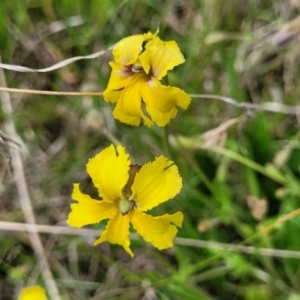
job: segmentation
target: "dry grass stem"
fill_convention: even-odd
[[[31,94],[44,95],[48,95],[71,96],[102,96],[103,92],[69,92],[49,91],[32,90],[28,89],[20,89],[10,88],[0,87],[0,92],[18,93],[25,94]]]
[[[269,112],[286,114],[295,115],[299,115],[300,113],[300,106],[290,106],[275,102],[268,102],[261,104],[255,104],[251,103],[239,102],[229,97],[222,96],[218,95],[202,94],[191,94],[189,95],[193,98],[210,99],[214,99],[222,101],[233,106],[247,110],[252,110],[265,111]]]
[[[189,94],[193,98],[210,99],[214,99],[222,101],[233,106],[247,110],[254,110],[291,115],[300,115],[300,106],[291,106],[275,102],[267,102],[263,104],[243,103],[237,101],[229,97],[219,95],[201,94]],[[25,89],[18,89],[14,88],[0,87],[0,92],[18,93],[25,94],[47,95],[70,96],[78,96],[82,97],[84,96],[99,97],[103,95],[103,92],[72,92],[50,91],[45,91]]]
[[[1,68],[13,71],[29,73],[36,73],[34,72],[40,73],[44,73],[59,69],[68,65],[76,61],[82,60],[85,59],[93,59],[103,55],[109,51],[113,48],[113,47],[114,46],[110,47],[106,50],[99,51],[95,53],[89,55],[83,56],[78,56],[66,59],[49,67],[40,69],[34,69],[18,65],[6,64],[0,63],[0,68]]]
[[[23,163],[20,152],[10,147],[9,150],[11,158],[11,163],[13,171],[13,175],[17,190],[22,211],[27,224],[35,224],[35,218],[32,206],[24,173]],[[55,300],[60,300],[59,292],[51,272],[43,246],[38,233],[33,231],[29,235],[30,241],[37,258],[41,273],[52,299]],[[14,140],[18,140],[18,135],[17,135],[14,123],[12,119],[13,111],[9,94],[5,92],[1,92],[1,101],[2,109],[6,117],[6,120],[4,124],[6,133]],[[0,86],[6,86],[6,82],[3,70],[1,68],[0,73]]]
[[[226,251],[239,252],[247,254],[255,254],[263,256],[275,257],[284,258],[293,258],[300,259],[300,251],[283,250],[279,249],[263,248],[259,248],[251,246],[237,245],[232,244],[228,243],[221,243],[212,241],[208,241],[185,238],[176,237],[173,242],[177,245],[181,245],[200,248],[213,249],[221,250]],[[56,226],[44,225],[19,223],[15,222],[6,222],[0,221],[0,229],[10,231],[25,231],[33,233],[43,233],[59,235],[73,235],[84,236],[99,237],[102,231],[97,229],[79,229],[63,226]],[[139,236],[136,234],[130,234],[130,240],[140,240]]]

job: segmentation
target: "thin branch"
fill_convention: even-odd
[[[52,71],[61,68],[74,62],[79,60],[88,59],[93,59],[99,57],[103,55],[112,49],[115,46],[110,46],[107,50],[103,50],[89,55],[84,56],[80,56],[69,58],[53,65],[49,67],[40,69],[34,69],[18,65],[6,64],[0,63],[0,68],[1,68],[13,71],[29,73],[43,73]]]
[[[275,102],[267,102],[262,104],[244,103],[246,102],[241,103],[231,98],[219,95],[201,94],[190,94],[191,98],[209,99],[213,99],[222,101],[233,106],[247,110],[254,110],[285,114],[296,115],[300,114],[300,106],[291,106]],[[24,89],[10,88],[4,87],[0,87],[0,92],[19,93],[26,94],[47,95],[70,96],[81,96],[79,97],[85,96],[98,97],[103,95],[103,92],[67,92],[51,91],[47,91]]]
[[[35,218],[32,206],[24,173],[23,164],[20,151],[16,150],[9,146],[9,153],[10,151],[12,169],[21,207],[26,223],[35,225]],[[59,292],[51,272],[43,246],[38,233],[32,231],[29,235],[30,242],[37,257],[38,263],[44,280],[52,300],[60,300]],[[8,93],[3,92],[0,94],[2,109],[6,118],[4,125],[7,133],[13,140],[17,140],[18,138],[13,120],[12,121],[13,109],[11,104],[10,97]],[[0,86],[6,86],[6,82],[3,70],[0,69]]]
[[[216,249],[226,251],[239,252],[247,254],[251,254],[265,256],[285,258],[291,258],[300,259],[300,251],[283,250],[279,249],[263,248],[257,248],[252,246],[236,245],[228,243],[222,243],[211,241],[198,240],[194,239],[177,237],[173,240],[175,244],[180,245],[201,248],[212,249]],[[90,229],[79,229],[63,226],[37,225],[39,224],[28,224],[13,222],[6,222],[0,221],[0,229],[10,231],[26,231],[30,233],[43,233],[65,235],[70,235],[98,237],[102,232],[102,230]],[[130,240],[138,240],[141,238],[136,234],[130,234]]]
[[[218,95],[202,94],[191,94],[189,95],[193,98],[210,99],[214,99],[222,101],[233,106],[247,110],[255,110],[272,112],[277,113],[296,115],[300,114],[300,106],[290,106],[283,104],[275,102],[268,102],[261,104],[255,104],[251,103],[239,102],[236,100],[232,98]]]
[[[69,92],[49,91],[34,90],[26,89],[18,89],[14,88],[0,87],[0,92],[18,93],[27,94],[47,95],[51,95],[68,96],[102,96],[103,94],[103,92]]]

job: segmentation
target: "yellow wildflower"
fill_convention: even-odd
[[[19,300],[48,300],[45,289],[37,285],[32,286],[28,287],[27,287],[23,289],[18,299]]]
[[[143,35],[135,35],[122,39],[113,49],[114,62],[110,62],[112,70],[108,86],[103,95],[105,100],[116,104],[113,114],[114,118],[131,125],[139,125],[142,117],[146,125],[151,126],[153,122],[162,127],[169,123],[177,114],[177,105],[183,109],[187,108],[191,100],[188,94],[179,88],[162,85],[160,81],[166,76],[168,71],[173,69],[177,65],[182,64],[185,60],[175,41],[163,42],[156,34],[148,33]]]
[[[98,190],[101,200],[96,200],[81,192],[77,183],[74,186],[72,197],[77,203],[71,204],[71,211],[68,217],[67,223],[71,226],[79,228],[85,225],[94,224],[106,219],[110,219],[104,231],[99,239],[95,241],[94,245],[107,241],[111,243],[121,245],[132,257],[133,254],[130,248],[129,229],[131,223],[133,227],[146,241],[151,243],[157,248],[161,250],[173,246],[173,239],[178,231],[176,226],[181,227],[183,216],[181,212],[170,215],[166,214],[162,216],[155,217],[145,214],[145,212],[177,195],[182,187],[182,181],[177,168],[172,162],[163,156],[157,157],[154,162],[150,162],[140,167],[131,164],[129,156],[125,151],[124,147],[118,145],[116,151],[113,144],[103,150],[99,153],[87,163],[87,171],[92,179],[94,185]]]

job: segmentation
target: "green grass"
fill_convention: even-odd
[[[185,218],[177,237],[214,242],[246,245],[258,248],[256,253],[246,254],[241,252],[217,249],[212,245],[206,248],[180,244],[161,252],[141,240],[131,241],[135,256],[132,260],[121,247],[105,244],[96,247],[92,246],[93,237],[40,234],[49,259],[50,267],[63,299],[197,299],[300,300],[299,282],[300,278],[299,258],[262,256],[259,248],[266,248],[299,251],[300,215],[293,216],[270,230],[266,228],[299,208],[300,182],[299,118],[294,115],[247,110],[245,116],[227,129],[222,137],[220,131],[208,139],[213,145],[204,149],[205,133],[232,119],[245,114],[245,110],[216,100],[194,98],[187,111],[181,111],[169,126],[170,156],[179,168],[185,186],[176,198],[156,208],[152,215],[182,211]],[[299,8],[278,0],[260,1],[221,0],[201,1],[168,1],[90,1],[44,0],[26,1],[10,0],[3,3],[0,13],[0,41],[2,62],[37,68],[43,68],[70,57],[89,54],[106,49],[125,36],[159,29],[162,40],[176,40],[187,61],[170,72],[169,82],[191,94],[212,94],[230,97],[241,103],[246,102],[260,104],[272,101],[292,105],[299,104],[299,43],[296,39],[283,49],[272,46],[271,40],[277,28],[297,15]],[[23,153],[26,177],[37,223],[56,226],[65,224],[70,208],[72,184],[78,181],[84,189],[94,193],[84,166],[89,158],[111,143],[105,131],[125,145],[135,162],[142,164],[166,152],[163,128],[129,127],[112,119],[112,108],[99,97],[67,97],[11,94],[14,111],[13,119],[18,132],[28,150]],[[104,91],[109,78],[111,53],[95,59],[78,61],[62,69],[46,73],[20,73],[4,71],[8,87],[58,91]],[[45,287],[27,233],[0,230],[0,299],[16,299],[20,288],[35,282]],[[11,172],[5,167],[6,157],[1,155],[0,160],[0,194],[0,221],[24,222]],[[254,196],[267,202],[266,212],[247,205],[247,196]],[[73,16],[81,16],[83,23],[78,26],[69,25],[66,20]],[[66,24],[66,28],[52,33],[50,24],[57,21]],[[4,131],[5,114],[0,109],[0,129]],[[262,215],[259,220],[254,217],[255,209]]]

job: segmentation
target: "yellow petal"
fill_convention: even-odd
[[[146,241],[151,243],[160,250],[168,248],[173,246],[173,239],[177,233],[177,226],[180,228],[183,220],[183,214],[180,212],[171,215],[167,214],[159,217],[153,217],[144,213],[140,212],[136,209],[130,213],[131,215],[131,222],[134,228]],[[176,226],[173,225],[170,223],[174,223]]]
[[[141,62],[144,69],[147,70],[149,65],[151,65],[151,69],[153,73],[153,76],[159,80],[165,76],[169,70],[171,70],[176,66],[183,63],[185,60],[180,50],[175,41],[164,42],[157,37],[155,37],[145,45],[146,49],[139,57],[140,62]]]
[[[157,35],[159,32],[159,27],[154,34],[149,31],[148,33],[144,33],[144,42],[147,41],[148,41],[152,39],[157,36]]]
[[[140,124],[141,118],[144,120],[145,124],[149,126],[154,123],[146,116],[144,114],[141,107],[141,99],[140,92],[141,86],[147,79],[143,73],[137,73],[132,77],[132,81],[130,83],[121,93],[115,109],[113,113],[114,118],[120,120],[121,122],[135,126],[137,126]]]
[[[45,289],[37,285],[32,286],[28,287],[27,287],[23,289],[18,299],[19,300],[48,300]]]
[[[142,67],[144,70],[146,74],[148,74],[151,68],[151,52],[148,50],[145,51],[141,54],[139,58],[139,62],[141,63]]]
[[[113,50],[113,54],[115,62],[120,64],[124,66],[132,64],[136,61],[141,51],[143,42],[144,42],[144,37],[143,33],[138,35],[134,35],[124,38],[117,43]]]
[[[147,50],[146,49],[139,57],[139,61],[141,64],[146,74],[148,74],[150,70],[151,66],[151,51]],[[148,34],[144,34],[145,40],[153,40],[151,39],[155,38],[159,31],[159,29],[158,29],[155,34],[148,32]],[[149,35],[149,38],[147,39],[146,35]],[[142,62],[140,59],[142,56]]]
[[[180,89],[176,87],[171,87],[162,85],[159,81],[154,78],[153,77],[150,81],[144,82],[141,89],[141,93],[142,97],[146,104],[146,109],[152,120],[160,126],[164,126],[169,123],[170,120],[176,116],[177,112],[176,106],[180,106],[183,110],[187,108],[191,100],[190,96]]]
[[[136,201],[137,207],[140,211],[146,211],[172,198],[179,193],[182,187],[182,180],[178,172],[177,166],[173,165],[172,166],[173,162],[162,156],[156,158],[155,162],[150,162],[142,166],[140,170],[136,175],[134,182],[132,186],[132,198]]]
[[[120,122],[134,126],[136,126],[140,125],[141,119],[141,117],[144,121],[145,125],[149,127],[153,125],[153,123],[147,116],[146,117],[142,111],[141,110],[141,115],[138,117],[134,117],[126,114],[124,111],[121,103],[117,103],[117,104],[113,112],[113,114],[114,118],[120,121]]]
[[[114,91],[115,90],[110,90],[106,89],[103,94],[103,97],[106,102],[114,103],[118,101],[120,97],[121,93],[121,91],[120,90]]]
[[[147,106],[147,111],[153,120],[158,126],[163,127],[167,125],[170,121],[170,120],[175,118],[177,114],[177,110],[178,109],[174,108],[170,111],[165,113],[157,110],[152,106]]]
[[[117,203],[106,203],[103,201],[93,199],[89,196],[80,192],[79,184],[74,184],[73,192],[71,197],[78,202],[71,204],[71,212],[70,212],[67,220],[67,224],[73,227],[79,228],[86,225],[98,223],[102,220],[110,218],[117,212],[118,212],[118,208]]]
[[[152,79],[142,83],[141,90],[141,94],[143,98],[147,105],[153,106],[158,110],[162,112],[168,112],[176,106],[180,106],[183,110],[187,108],[191,100],[190,96],[182,90],[176,87],[172,87],[163,85],[157,80],[153,77]]]
[[[126,114],[135,117],[140,117],[141,115],[141,98],[140,93],[141,85],[146,81],[145,77],[143,73],[138,73],[133,76],[131,81],[129,85],[125,88],[121,94],[120,99],[120,103],[122,103],[122,108],[125,113]]]
[[[129,255],[133,257],[134,256],[130,248],[129,229],[129,225],[130,223],[128,214],[123,216],[119,211],[109,222],[104,232],[102,233],[100,238],[94,242],[94,245],[97,245],[103,242],[107,241],[113,244],[118,244],[122,246]]]
[[[138,126],[139,125],[141,120],[141,116],[131,116],[126,114],[123,108],[122,101],[118,101],[118,102],[113,112],[113,116],[115,119],[120,121],[120,122],[134,126]]]
[[[116,201],[120,198],[122,189],[126,184],[128,180],[129,176],[129,168],[130,164],[129,155],[125,152],[125,148],[121,146],[117,146],[117,151],[119,155],[117,157],[116,151],[113,145],[111,145],[103,150],[93,158],[91,158],[87,164],[87,171],[92,179],[93,183],[97,188],[99,192],[100,197],[102,197],[104,201],[108,202],[112,202]]]
[[[123,88],[129,84],[131,79],[132,74],[133,74],[131,70],[126,68],[119,64],[113,63],[115,62],[110,62],[110,67],[111,65],[112,69],[110,77],[106,91],[107,90],[118,90]]]
[[[159,30],[157,30],[154,34],[150,32],[143,34],[134,35],[124,38],[118,42],[115,46],[113,50],[113,54],[115,62],[120,64],[124,66],[132,64],[138,59],[138,57],[142,50],[142,47],[143,43],[148,41],[152,39],[158,34]]]

